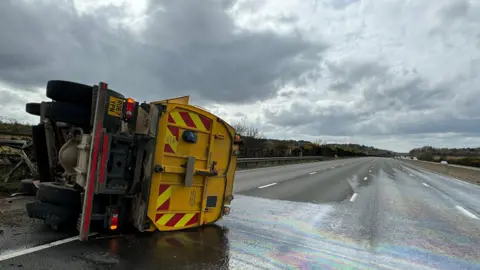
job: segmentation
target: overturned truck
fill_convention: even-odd
[[[201,226],[213,223],[230,212],[238,149],[241,140],[232,127],[220,118],[199,107],[189,105],[189,96],[150,102],[138,102],[110,89],[106,83],[91,86],[65,81],[48,81],[46,94],[52,101],[26,104],[26,112],[40,117],[40,123],[34,126],[32,132],[40,182],[35,201],[26,205],[29,217],[43,220],[54,228],[77,225],[80,240],[86,240],[93,229],[116,231],[129,226],[141,231],[171,231]]]

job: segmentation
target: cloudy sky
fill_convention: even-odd
[[[105,80],[114,89],[140,100],[162,99],[182,95],[191,95],[191,101],[208,109],[232,123],[244,118],[257,127],[268,137],[365,144],[397,151],[405,151],[425,145],[448,147],[480,146],[480,0],[470,0],[209,0],[202,1],[180,0],[171,1],[143,0],[2,0],[0,5],[0,96],[4,101],[0,106],[0,117],[33,122],[38,121],[24,112],[25,102],[45,100],[44,87],[49,79],[73,80],[91,85]]]

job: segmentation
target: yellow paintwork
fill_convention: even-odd
[[[180,97],[169,99],[158,101],[153,102],[153,104],[170,103],[180,104],[184,104],[188,105],[189,101],[189,96],[184,96]]]
[[[171,231],[200,226],[214,222],[221,218],[224,205],[229,205],[232,193],[237,159],[234,153],[239,147],[233,144],[235,132],[233,128],[213,114],[195,106],[188,105],[188,96],[175,99],[153,102],[153,104],[162,104],[166,106],[166,112],[163,112],[159,120],[154,166],[162,165],[163,171],[152,175],[150,198],[147,214],[153,225],[148,230],[157,229],[161,231]],[[185,171],[188,155],[196,158],[192,187],[184,186]],[[185,129],[192,130],[196,132],[198,138],[196,143],[185,142],[182,138],[182,134]],[[177,117],[182,114],[189,114],[192,120],[198,128],[187,127],[188,123]],[[216,164],[215,168],[218,172],[218,176],[208,176],[198,175],[198,173],[210,172],[214,160]],[[216,206],[207,209],[206,205],[208,196],[217,196]],[[210,119],[210,130],[199,122],[201,116]],[[168,209],[158,210],[159,206],[164,204],[169,197]],[[175,153],[165,152],[165,144],[169,144]],[[173,127],[178,129],[178,139],[169,129]],[[175,215],[179,217],[177,221],[169,224],[169,220],[173,219]],[[163,192],[159,190],[160,186],[168,185]],[[187,226],[190,220],[196,222]]]

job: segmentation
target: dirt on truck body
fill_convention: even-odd
[[[107,83],[92,86],[63,81],[50,81],[47,85],[47,97],[52,98],[53,102],[30,103],[25,107],[28,113],[40,116],[40,123],[33,128],[33,139],[38,159],[37,165],[41,182],[38,188],[37,201],[27,204],[27,210],[30,217],[44,220],[55,228],[77,224],[81,240],[86,240],[93,226],[116,231],[129,224],[141,231],[171,231],[201,226],[215,222],[224,215],[229,214],[240,138],[231,126],[218,117],[203,109],[189,104],[189,96],[185,97],[140,103],[108,88]]]

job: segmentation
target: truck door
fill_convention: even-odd
[[[232,159],[233,133],[229,126],[212,114],[196,107],[185,104],[165,103],[165,110],[159,120],[157,138],[148,209],[148,217],[159,231],[170,231],[193,227],[214,222],[222,216],[224,198],[227,188],[231,189],[231,185],[227,185],[227,175]]]

